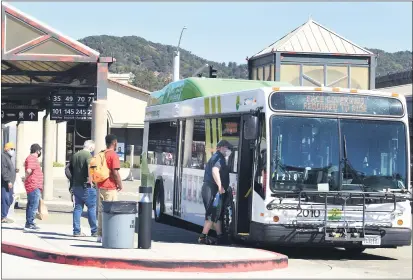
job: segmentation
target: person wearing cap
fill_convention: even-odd
[[[217,243],[220,244],[224,242],[221,227],[221,219],[222,213],[217,213],[214,211],[213,202],[217,192],[224,194],[226,189],[229,187],[229,169],[227,165],[226,158],[230,157],[232,146],[227,140],[221,140],[217,145],[217,149],[206,165],[204,176],[204,182],[202,188],[202,196],[205,209],[205,221],[202,233],[198,239],[198,243],[210,245],[216,243],[208,238],[209,231],[213,224],[217,234]]]
[[[5,144],[3,152],[1,156],[1,223],[13,223],[14,221],[8,218],[8,214],[10,207],[13,202],[13,187],[16,177],[16,170],[14,165],[12,161],[12,157],[14,156],[15,152],[14,144],[10,142]]]
[[[40,228],[36,226],[34,222],[36,213],[38,209],[43,188],[43,173],[38,159],[41,155],[42,148],[37,144],[32,144],[30,150],[30,155],[26,158],[25,163],[25,174],[26,174],[24,183],[27,195],[26,217],[26,221],[24,230],[29,231],[33,230],[36,231]]]

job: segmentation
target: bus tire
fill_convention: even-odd
[[[345,248],[345,254],[348,256],[355,257],[360,255],[364,252],[366,248]]]
[[[154,217],[156,222],[161,222],[163,219],[163,214],[165,210],[164,197],[164,190],[163,185],[161,182],[161,180],[157,180],[155,184],[155,188],[153,202]]]

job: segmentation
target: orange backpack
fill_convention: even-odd
[[[109,178],[110,174],[110,171],[107,165],[106,156],[106,150],[100,152],[95,156],[91,159],[89,166],[89,172],[91,179],[92,182],[96,183],[100,183],[104,181]]]

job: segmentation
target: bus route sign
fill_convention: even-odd
[[[286,92],[282,93],[276,92],[271,97],[271,105],[274,110],[287,111],[312,112],[323,113],[348,114],[357,115],[396,116],[403,116],[403,109],[402,104],[399,99],[384,97],[349,94],[323,93],[315,92],[296,93],[298,92]]]
[[[51,120],[58,120],[62,121],[75,120],[92,120],[92,103],[96,98],[95,93],[81,92],[74,90],[59,90],[51,93],[50,111],[51,113],[50,116]]]

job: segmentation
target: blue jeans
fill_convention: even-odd
[[[12,189],[9,189],[8,186],[2,186],[1,189],[1,218],[3,219],[7,217],[9,210],[10,207],[13,202],[13,193]]]
[[[73,189],[75,206],[73,212],[73,233],[78,235],[81,231],[80,225],[80,221],[83,210],[84,205],[86,205],[88,214],[88,220],[91,230],[92,235],[96,233],[97,231],[96,212],[96,208],[97,192],[95,188],[83,188],[83,186],[74,186]]]
[[[35,225],[34,221],[36,213],[37,213],[39,206],[41,196],[41,192],[40,189],[35,189],[35,190],[27,194],[27,198],[26,215],[26,227],[33,226]]]

